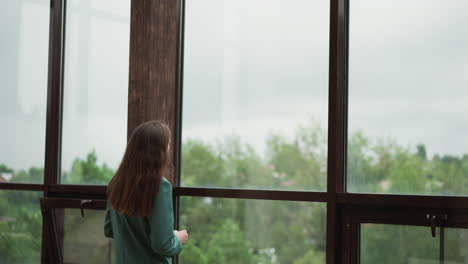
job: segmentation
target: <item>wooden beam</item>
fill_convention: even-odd
[[[132,0],[131,9],[131,26],[129,83],[128,106],[128,138],[135,127],[144,122],[154,119],[166,122],[173,132],[171,149],[176,150],[176,136],[178,129],[178,95],[179,27],[179,0]]]
[[[144,122],[153,119],[163,120],[174,130],[175,126],[176,104],[177,100],[178,56],[178,20],[177,1],[173,0],[132,0],[131,19],[130,64],[128,114],[128,128],[129,136],[135,127]]]

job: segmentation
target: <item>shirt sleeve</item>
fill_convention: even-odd
[[[104,224],[104,234],[106,237],[113,238],[113,232],[111,222],[110,213],[109,204],[107,204],[105,219]]]
[[[182,251],[182,244],[179,238],[174,233],[174,217],[172,195],[172,185],[167,180],[163,179],[160,184],[160,188],[155,201],[152,214],[148,219],[150,230],[151,247],[155,253],[169,257],[177,255]]]

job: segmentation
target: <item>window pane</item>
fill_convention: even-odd
[[[0,191],[0,263],[15,264],[31,264],[40,263],[42,224],[42,218],[40,209],[39,200],[41,193],[37,192],[21,191]]]
[[[62,183],[106,184],[111,177],[119,162],[124,150],[126,141],[128,80],[130,21],[130,0],[68,0],[67,5],[67,10],[64,87],[63,132],[62,163]],[[103,6],[111,7],[108,11]]]
[[[114,251],[113,250],[112,240],[105,237],[103,228],[105,213],[105,211],[89,210],[85,210],[84,213],[85,217],[82,219],[80,209],[65,209],[64,232],[63,257],[64,263],[87,264],[115,263]]]
[[[465,12],[468,8],[468,2],[461,0],[450,1],[449,5],[445,0],[386,1],[358,0],[351,2],[350,13],[349,105],[348,170],[348,190],[354,192],[365,192],[455,195],[468,195],[468,141],[465,137],[468,133],[468,90],[466,86],[468,79],[468,20]]]
[[[432,237],[430,227],[403,226],[376,224],[363,224],[361,227],[361,236],[360,259],[360,264],[376,264],[374,263],[385,264],[406,263],[413,264],[439,264],[440,244],[440,233],[439,229],[436,238]]]
[[[180,262],[184,264],[192,263],[201,264],[215,263],[232,264],[282,263],[305,264],[325,264],[326,232],[326,204],[316,203],[254,200],[222,199],[187,197],[181,197],[181,228],[189,231],[189,242],[185,247],[179,258]]]
[[[202,0],[186,2],[185,27],[183,125],[182,186],[206,186],[260,188],[284,188],[326,190],[326,146],[328,107],[329,1],[283,0]]]
[[[466,229],[445,228],[445,248],[444,246],[445,252],[445,262],[443,263],[450,264],[463,264],[468,262],[468,247],[465,245],[468,245],[468,230]]]
[[[13,1],[2,1],[0,11],[0,41],[1,45],[0,54],[0,118],[1,122],[0,137],[0,182],[43,183],[43,175],[45,140],[47,85],[48,53],[50,0],[40,0],[34,1],[17,0]]]

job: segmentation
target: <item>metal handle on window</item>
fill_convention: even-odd
[[[84,205],[86,204],[90,204],[94,201],[90,200],[81,200],[80,203],[81,215],[83,219],[84,217]]]
[[[448,216],[446,213],[442,212],[441,212],[437,214],[428,213],[427,215],[427,219],[429,222],[431,229],[431,233],[432,237],[436,237],[436,227],[443,227],[443,226],[446,222],[448,220]]]

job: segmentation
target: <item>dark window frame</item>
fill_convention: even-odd
[[[289,191],[273,190],[180,187],[180,156],[182,124],[184,27],[184,0],[179,0],[164,4],[157,1],[141,0],[132,2],[131,13],[130,67],[128,121],[128,131],[132,130],[139,122],[156,117],[169,121],[175,133],[173,143],[175,167],[175,184],[174,191],[176,226],[179,225],[179,199],[184,196],[293,201],[320,202],[327,204],[327,263],[358,263],[359,245],[359,224],[364,223],[401,224],[429,226],[428,220],[423,217],[425,213],[443,210],[451,215],[446,226],[468,228],[468,196],[431,196],[413,195],[359,194],[346,192],[346,175],[347,105],[348,85],[347,81],[348,65],[349,0],[330,0],[329,99],[327,192]],[[83,205],[85,209],[105,210],[106,186],[100,185],[65,185],[60,183],[61,138],[62,124],[64,40],[65,17],[64,13],[66,0],[51,0],[47,102],[45,161],[44,184],[0,183],[0,190],[44,191],[41,203],[43,210],[55,208],[82,208],[81,201],[90,199],[94,202]],[[50,248],[57,248],[56,241],[47,236],[50,224],[54,224],[59,237],[63,225],[63,217],[58,210],[52,217],[44,211],[42,260],[44,264],[51,255]],[[154,53],[158,54],[168,53],[169,61],[164,65],[157,65],[143,58],[137,50],[142,43],[136,40],[142,40],[147,50],[156,42],[162,47]],[[155,90],[162,91],[161,85],[156,87],[146,77],[149,70],[165,74],[165,93],[170,94],[163,98],[154,96],[149,99],[147,95]],[[148,38],[147,27],[158,23],[166,23],[169,30],[153,32]],[[156,104],[160,99],[169,102],[170,108],[148,108],[148,102]],[[137,11],[141,12],[139,17],[134,15]],[[155,19],[155,14],[163,15]],[[136,92],[138,87],[142,92]]]

